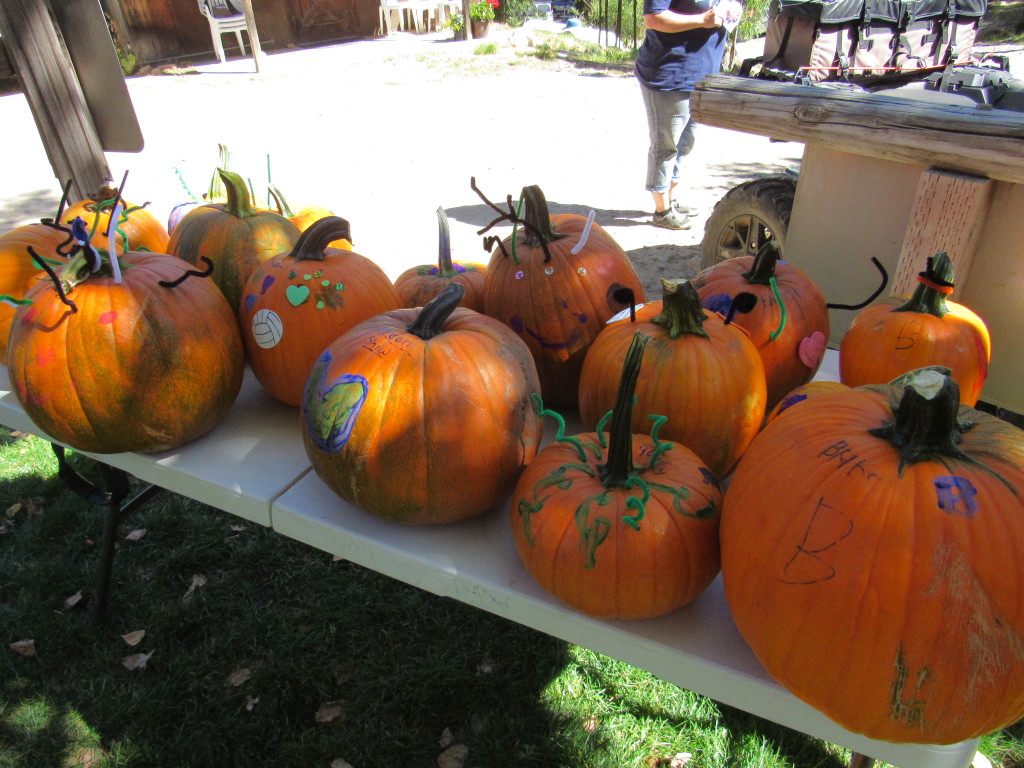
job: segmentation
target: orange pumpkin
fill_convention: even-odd
[[[724,477],[760,429],[766,408],[766,384],[763,364],[746,331],[701,308],[698,296],[690,281],[662,279],[663,299],[637,308],[634,323],[627,317],[608,325],[591,346],[584,361],[579,387],[579,411],[582,424],[592,429],[615,402],[618,378],[634,332],[639,329],[652,338],[636,390],[637,401],[633,425],[634,431],[641,432],[650,413],[669,417],[663,431],[665,438],[688,446],[718,477]]]
[[[328,245],[348,231],[348,222],[338,217],[326,217],[304,231],[291,251],[268,259],[257,266],[244,287],[239,315],[247,358],[256,377],[272,396],[290,405],[299,406],[309,372],[319,355],[333,340],[364,319],[401,307],[400,298],[389,278],[374,262],[351,250],[339,250]]]
[[[440,524],[480,515],[505,500],[517,477],[536,454],[542,435],[541,420],[529,399],[539,388],[535,365],[524,343],[502,323],[457,305],[465,289],[454,283],[421,309],[397,309],[365,320],[332,342],[312,367],[301,406],[305,449],[318,476],[341,497],[372,515],[403,524]]]
[[[816,396],[768,425],[751,445],[730,481],[721,518],[722,565],[725,593],[737,628],[767,671],[794,694],[851,731],[892,742],[953,743],[983,735],[1024,717],[1024,565],[1024,431],[961,403],[955,381],[932,369],[909,376],[907,385],[875,385]]]
[[[26,413],[45,434],[76,449],[98,453],[151,452],[172,449],[211,430],[229,410],[241,386],[244,367],[242,345],[234,313],[210,280],[186,276],[191,265],[169,255],[131,252],[115,257],[87,249],[72,257],[62,269],[58,281],[40,281],[25,296],[33,303],[18,308],[10,329],[8,360],[12,388]],[[96,258],[101,258],[98,272],[91,272]]]
[[[601,431],[565,437],[562,419],[555,441],[543,449],[522,474],[513,493],[510,513],[517,551],[528,572],[543,588],[576,610],[595,617],[648,618],[666,614],[695,599],[719,573],[718,520],[722,496],[715,476],[688,447],[658,438],[658,421],[649,435],[633,433],[633,398],[647,337],[637,331],[621,370],[621,379],[607,435]]]
[[[794,388],[788,393],[769,411],[765,418],[765,424],[769,423],[791,408],[813,397],[826,393],[847,390],[848,386],[839,382],[831,381],[812,381]]]
[[[246,282],[257,265],[272,257],[292,250],[300,234],[296,226],[276,212],[253,208],[245,181],[239,175],[223,170],[219,172],[228,192],[228,201],[222,204],[209,204],[193,209],[175,227],[168,246],[168,253],[197,266],[205,257],[214,264],[213,281],[221,290],[231,306],[237,309]]]
[[[946,298],[953,291],[953,268],[947,253],[940,252],[928,260],[928,267],[919,276],[920,283],[911,297],[892,298],[861,310],[842,339],[839,350],[840,380],[851,387],[888,382],[903,373],[929,365],[948,366],[958,384],[964,404],[975,406],[987,375],[991,352],[991,338],[984,321],[970,309]]]
[[[704,307],[728,316],[739,295],[750,294],[755,300],[751,311],[732,313],[731,321],[747,331],[758,350],[765,368],[768,407],[772,408],[791,390],[810,381],[819,368],[825,352],[830,331],[830,321],[826,299],[815,283],[801,269],[780,260],[776,241],[769,241],[753,256],[744,256],[726,260],[704,270],[692,279]]]
[[[395,284],[405,307],[415,307],[422,306],[437,295],[451,282],[460,283],[467,289],[461,305],[479,312],[483,312],[483,291],[486,269],[485,265],[469,262],[453,262],[451,255],[450,230],[447,216],[443,208],[437,208],[439,228],[439,256],[437,265],[426,264],[413,267],[405,271],[396,279]]]
[[[511,327],[526,342],[537,364],[545,402],[553,406],[576,407],[580,373],[587,350],[608,319],[628,306],[620,289],[629,289],[640,303],[645,299],[642,284],[626,253],[597,223],[588,227],[588,218],[574,214],[549,215],[546,199],[537,185],[523,188],[524,218],[511,236],[503,240],[488,262],[484,288],[484,312]]]
[[[28,250],[30,246],[39,257],[53,260],[57,263],[63,262],[63,256],[56,251],[59,246],[70,245],[70,238],[66,233],[54,227],[39,223],[21,226],[0,235],[0,362],[6,360],[9,328],[18,305],[24,301],[25,294],[41,278],[45,278],[45,273],[34,261]]]
[[[148,251],[156,253],[167,253],[169,236],[164,224],[152,213],[146,209],[147,202],[140,206],[119,199],[119,193],[117,187],[105,187],[68,207],[61,218],[62,223],[69,227],[76,217],[80,217],[84,220],[90,233],[90,242],[96,249],[105,250],[109,247],[109,234],[115,234],[116,247],[120,251]],[[122,211],[114,227],[114,232],[108,234],[111,215],[118,201],[122,206]]]

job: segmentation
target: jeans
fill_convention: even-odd
[[[641,85],[641,89],[647,114],[650,140],[647,169],[646,189],[651,192],[666,193],[671,185],[678,182],[682,160],[693,149],[697,125],[690,117],[690,92],[653,90]]]

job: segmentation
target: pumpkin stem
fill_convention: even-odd
[[[439,235],[438,276],[445,278],[451,278],[460,273],[465,272],[465,268],[453,263],[451,256],[451,241],[449,220],[443,207],[438,207],[437,212]]]
[[[276,209],[279,214],[287,218],[291,218],[295,215],[289,205],[282,192],[274,185],[268,185],[268,193],[273,198]]]
[[[705,338],[710,338],[703,328],[703,323],[707,316],[701,305],[700,297],[690,281],[685,279],[670,279],[661,278],[663,293],[663,303],[662,312],[650,321],[668,329],[669,337],[674,339],[683,334],[695,335]]]
[[[634,335],[625,359],[609,427],[609,444],[606,463],[598,467],[602,484],[605,488],[622,487],[632,484],[637,472],[632,460],[633,444],[632,416],[636,385],[639,375],[642,356],[650,337],[638,330]]]
[[[295,261],[324,261],[324,251],[330,243],[343,237],[351,242],[350,223],[345,219],[335,216],[325,216],[314,223],[301,233],[292,250],[291,254]]]
[[[210,183],[208,189],[208,202],[213,203],[219,201],[225,194],[221,171],[228,171],[230,160],[230,153],[226,144],[218,144],[219,161],[214,172],[211,176]]]
[[[892,421],[870,430],[870,434],[886,440],[900,451],[899,471],[901,476],[906,466],[920,461],[953,458],[969,461],[968,457],[959,447],[962,432],[969,427],[958,420],[960,400],[959,387],[954,379],[933,368],[912,371],[904,380],[906,385]]]
[[[551,257],[546,245],[566,236],[555,232],[551,224],[551,219],[545,196],[539,186],[535,185],[523,187],[522,198],[524,202],[525,214],[522,222],[526,231],[523,238],[525,244],[532,248],[543,247],[545,254],[545,263],[549,262]]]
[[[775,277],[776,266],[781,255],[777,240],[771,239],[764,243],[758,250],[753,260],[750,270],[742,275],[749,284],[770,285],[771,280]]]
[[[223,169],[218,169],[218,173],[227,190],[227,201],[224,206],[224,210],[241,219],[247,218],[255,214],[251,202],[250,192],[245,180],[239,175]]]
[[[424,305],[420,310],[415,320],[407,326],[407,331],[417,336],[423,340],[428,341],[443,332],[443,326],[458,305],[465,293],[465,288],[461,283],[451,282],[440,293]]]
[[[513,222],[515,235],[517,225],[522,225],[527,233],[523,240],[531,248],[541,247],[545,255],[544,263],[550,262],[551,256],[548,244],[565,236],[557,233],[552,229],[546,201],[540,188],[535,185],[523,188],[520,204],[525,204],[526,213],[525,218],[520,218],[520,211],[513,206],[511,195],[507,196],[508,213],[504,211],[488,199],[477,186],[474,176],[471,180],[471,188],[487,205],[500,215],[476,233],[481,235],[501,221]],[[484,247],[489,251],[496,241],[501,247],[503,255],[507,257],[508,253],[499,239],[492,236],[484,239]],[[515,255],[515,239],[513,235],[513,258],[518,265],[519,260]]]
[[[954,291],[954,272],[952,263],[944,250],[928,258],[925,271],[918,274],[919,284],[908,301],[893,310],[895,312],[909,312],[926,313],[941,318],[949,312],[946,297]]]

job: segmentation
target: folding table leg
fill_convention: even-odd
[[[88,503],[105,508],[106,516],[100,559],[100,570],[95,589],[94,601],[90,615],[90,623],[95,626],[105,621],[119,524],[140,507],[158,495],[163,489],[157,486],[148,486],[127,502],[122,503],[130,491],[128,473],[98,461],[103,487],[93,484],[72,468],[66,461],[64,447],[56,444],[51,444],[58,461],[58,476],[70,490]]]
[[[874,759],[859,753],[852,753],[851,759],[849,764],[849,768],[872,768],[875,762]]]

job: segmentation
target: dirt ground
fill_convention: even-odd
[[[454,259],[487,262],[479,232],[493,215],[471,188],[470,179],[495,203],[517,195],[524,185],[537,184],[544,190],[553,212],[596,213],[596,218],[631,256],[650,295],[660,296],[659,277],[689,277],[697,271],[704,223],[715,202],[740,181],[798,166],[804,146],[703,125],[684,180],[683,200],[701,211],[690,231],[668,231],[650,225],[651,198],[643,189],[647,138],[643,105],[631,71],[588,68],[524,55],[538,39],[534,31],[496,34],[496,53],[475,54],[480,41],[451,41],[448,33],[420,35],[399,32],[387,38],[265,55],[258,73],[252,59],[236,55],[225,64],[213,63],[131,78],[128,87],[146,144],[142,153],[107,153],[113,179],[119,180],[127,170],[126,198],[134,203],[150,201],[152,210],[163,219],[174,205],[202,193],[217,162],[219,143],[231,149],[231,169],[248,178],[258,198],[264,196],[268,179],[281,189],[295,210],[305,204],[320,204],[351,221],[356,250],[375,260],[393,278],[411,266],[435,261],[437,256],[436,208],[444,206],[451,222]],[[5,133],[0,191],[0,231],[54,213],[61,195],[22,94],[0,96],[0,120]]]
[[[596,218],[632,257],[649,290],[660,294],[659,276],[684,277],[695,272],[705,217],[717,200],[737,182],[797,165],[803,146],[705,126],[692,157],[683,198],[702,212],[689,231],[675,232],[650,226],[651,198],[643,189],[647,129],[638,87],[630,71],[585,69],[562,61],[544,63],[524,55],[533,40],[521,29],[517,34],[496,36],[497,54],[474,55],[479,41],[451,41],[445,33],[425,35],[397,33],[388,38],[266,55],[257,74],[252,59],[243,58],[129,79],[129,92],[147,145],[141,153],[107,153],[113,179],[129,171],[125,198],[133,202],[151,201],[151,209],[162,218],[189,193],[201,195],[217,162],[220,142],[232,151],[231,169],[250,179],[257,196],[265,195],[268,174],[294,207],[319,203],[351,221],[356,250],[375,260],[393,279],[407,267],[437,260],[436,208],[444,206],[451,222],[454,259],[487,262],[479,231],[493,216],[470,186],[471,177],[491,200],[499,203],[532,183],[543,188],[553,212],[596,213]],[[5,126],[4,172],[0,176],[0,230],[53,214],[61,195],[22,94],[0,96],[0,123]]]

